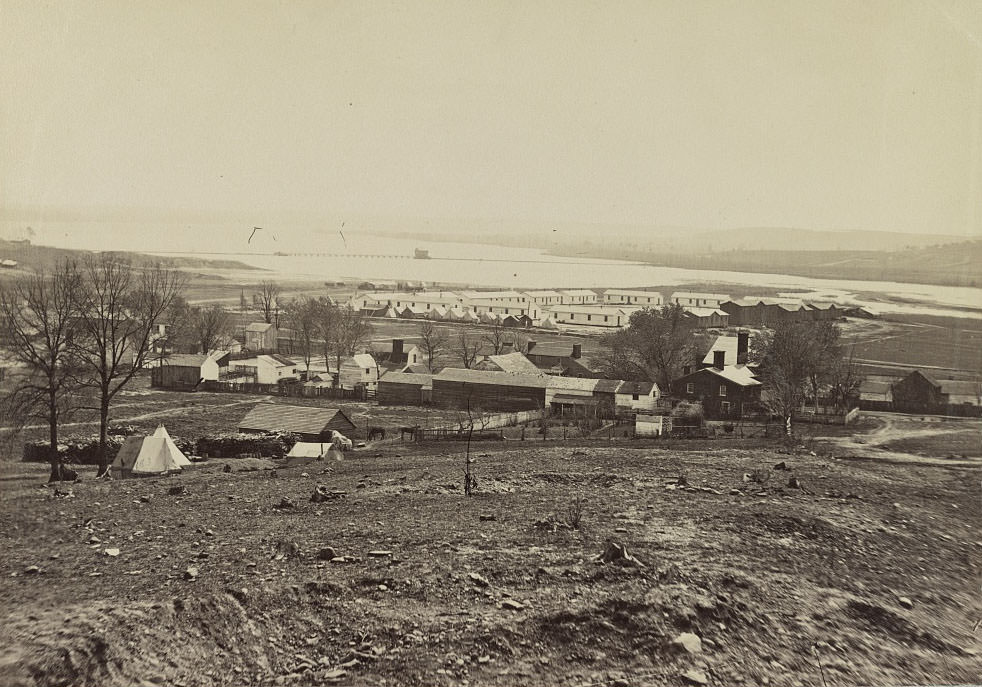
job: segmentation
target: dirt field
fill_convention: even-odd
[[[793,452],[752,439],[685,443],[591,443],[545,448],[518,442],[474,446],[478,491],[470,499],[461,493],[463,445],[376,445],[339,461],[271,470],[271,461],[235,460],[230,475],[216,459],[169,478],[108,482],[86,478],[65,497],[44,486],[45,467],[2,462],[0,674],[5,685],[405,684],[410,685],[740,685],[946,684],[976,681],[980,660],[973,628],[982,617],[977,585],[981,550],[978,463],[860,460],[845,446]],[[602,564],[595,559],[611,540],[623,544],[641,565]],[[346,496],[318,504],[308,499],[318,483]],[[583,503],[578,530],[565,527],[577,503]],[[792,475],[805,489],[788,487]],[[285,497],[296,507],[277,508]]]
[[[857,360],[889,363],[916,368],[932,367],[969,372],[975,375],[982,374],[982,320],[967,318],[914,317],[902,318],[896,315],[891,322],[880,320],[864,322],[856,321],[856,325],[845,327],[846,338],[855,342],[854,354]]]

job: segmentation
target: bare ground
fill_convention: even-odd
[[[543,447],[521,442],[475,446],[478,493],[462,495],[463,444],[374,447],[343,460],[270,470],[271,461],[230,461],[236,472],[222,473],[223,460],[203,463],[177,477],[118,482],[83,480],[66,498],[43,486],[44,466],[3,463],[0,673],[10,685],[457,684],[680,685],[704,678],[708,684],[839,685],[968,683],[978,678],[977,625],[982,613],[977,587],[982,543],[977,465],[846,460],[733,439],[672,445],[623,442]],[[644,567],[595,561],[610,540],[625,545]],[[347,495],[321,504],[308,501],[316,483]],[[672,641],[685,631],[700,636],[702,648],[693,654]],[[578,499],[584,504],[579,530],[562,526]],[[346,561],[322,560],[318,555],[326,545]],[[173,486],[187,487],[184,495],[169,495]],[[285,496],[297,507],[277,508]],[[788,487],[793,475],[805,489]]]

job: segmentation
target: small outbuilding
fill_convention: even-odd
[[[343,410],[336,408],[313,407],[266,403],[261,403],[254,407],[238,425],[238,431],[245,433],[272,433],[283,432],[297,434],[303,442],[330,443],[332,439],[332,432],[337,431],[346,436],[351,436],[358,428]]]

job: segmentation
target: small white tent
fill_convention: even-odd
[[[112,464],[113,475],[118,477],[153,476],[176,472],[191,464],[187,457],[178,449],[162,424],[151,437],[127,437]]]

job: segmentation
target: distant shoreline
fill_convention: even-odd
[[[641,246],[628,248],[619,245],[571,238],[565,246],[550,245],[539,236],[477,235],[461,235],[430,232],[411,236],[423,241],[465,243],[488,246],[498,246],[541,250],[546,256],[614,260],[659,267],[698,270],[710,270],[765,274],[781,274],[811,278],[877,282],[882,281],[939,286],[977,288],[981,285],[976,268],[982,261],[982,240],[970,240],[938,247],[886,253],[879,251],[851,250],[818,251],[758,250],[736,250],[714,253],[657,252]],[[408,239],[405,234],[381,230],[371,230],[364,233],[382,237]],[[944,251],[951,256],[945,264],[932,264],[927,258]]]

